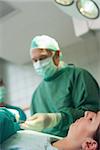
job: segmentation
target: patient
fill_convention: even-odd
[[[53,142],[53,146],[52,148],[54,147],[58,149],[59,150],[81,150],[79,149],[86,150],[95,150],[99,149],[100,150],[99,147],[98,149],[100,143],[99,143],[100,141],[97,142],[96,137],[97,137],[97,133],[100,134],[99,129],[100,131],[100,111],[97,113],[89,111],[86,111],[84,115],[84,117],[82,117],[73,123],[72,124],[69,129],[67,137],[65,137],[65,138],[54,143]],[[28,128],[27,127],[27,123],[31,120],[27,120],[26,122],[21,125],[21,127],[25,129],[30,129]],[[100,137],[97,138],[100,139]]]
[[[45,143],[47,143],[46,148],[46,150],[100,150],[100,140],[99,142],[100,136],[100,111],[97,113],[89,111],[86,111],[84,115],[84,117],[82,117],[76,121],[70,126],[69,131],[67,137],[64,138],[57,141],[52,143],[50,143],[50,140],[47,140],[47,142],[44,142]],[[30,146],[30,150],[45,150],[45,144],[43,146],[43,142],[43,141],[36,143],[36,140],[37,138],[39,142],[39,136],[37,137],[33,133],[32,137],[33,135],[32,139],[33,139],[31,144]],[[23,142],[23,147],[22,147],[22,143],[20,143],[21,139],[20,137],[19,139],[17,134],[15,134],[16,136],[15,141],[17,141],[17,147],[21,147],[22,149],[28,150],[29,150],[29,146],[28,149],[25,147],[29,144],[28,142],[30,141],[29,137],[27,136],[28,139],[26,139],[26,145]],[[9,150],[7,149],[9,146],[10,144],[13,148],[12,142],[13,143],[14,138],[12,135],[11,142],[12,140],[11,144],[8,139],[8,143],[8,146],[7,143],[5,144],[4,142],[4,146],[7,146],[7,148],[2,150]],[[25,138],[25,136],[24,137],[21,138]]]
[[[59,150],[100,150],[100,111],[97,113],[92,112],[88,111],[86,111],[84,117],[82,117],[76,121],[70,126],[69,131],[67,137],[65,137],[65,138],[54,143],[53,142],[53,146],[57,148]],[[98,137],[98,143],[97,141],[96,137],[97,139]]]

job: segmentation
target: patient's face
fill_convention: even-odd
[[[73,138],[78,140],[83,139],[87,137],[89,137],[93,138],[93,135],[94,137],[96,131],[100,125],[100,111],[97,113],[92,112],[88,111],[86,113],[85,111],[84,117],[82,117],[76,121],[76,122],[71,125],[68,133],[68,137]]]

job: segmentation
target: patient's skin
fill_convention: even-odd
[[[100,126],[100,111],[97,113],[92,112],[88,111],[86,111],[84,115],[84,117],[82,117],[76,121],[70,126],[69,131],[67,137],[61,140],[54,143],[53,146],[59,149],[60,150],[81,150],[83,144],[83,147],[87,146],[89,146],[85,144],[90,143],[89,147],[90,146],[94,147],[92,149],[88,149],[84,148],[83,150],[96,150],[97,146],[97,144],[95,140],[93,140],[95,134],[97,130]]]

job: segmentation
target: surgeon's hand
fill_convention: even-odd
[[[36,113],[36,114],[32,116],[22,124],[19,126],[23,129],[28,129],[36,131],[41,131],[46,128],[50,128],[55,126],[60,122],[61,118],[61,113]]]

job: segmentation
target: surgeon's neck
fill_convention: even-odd
[[[79,142],[72,141],[66,137],[67,138],[65,138],[54,143],[52,145],[58,149],[59,150],[80,150],[81,148],[78,143]]]

